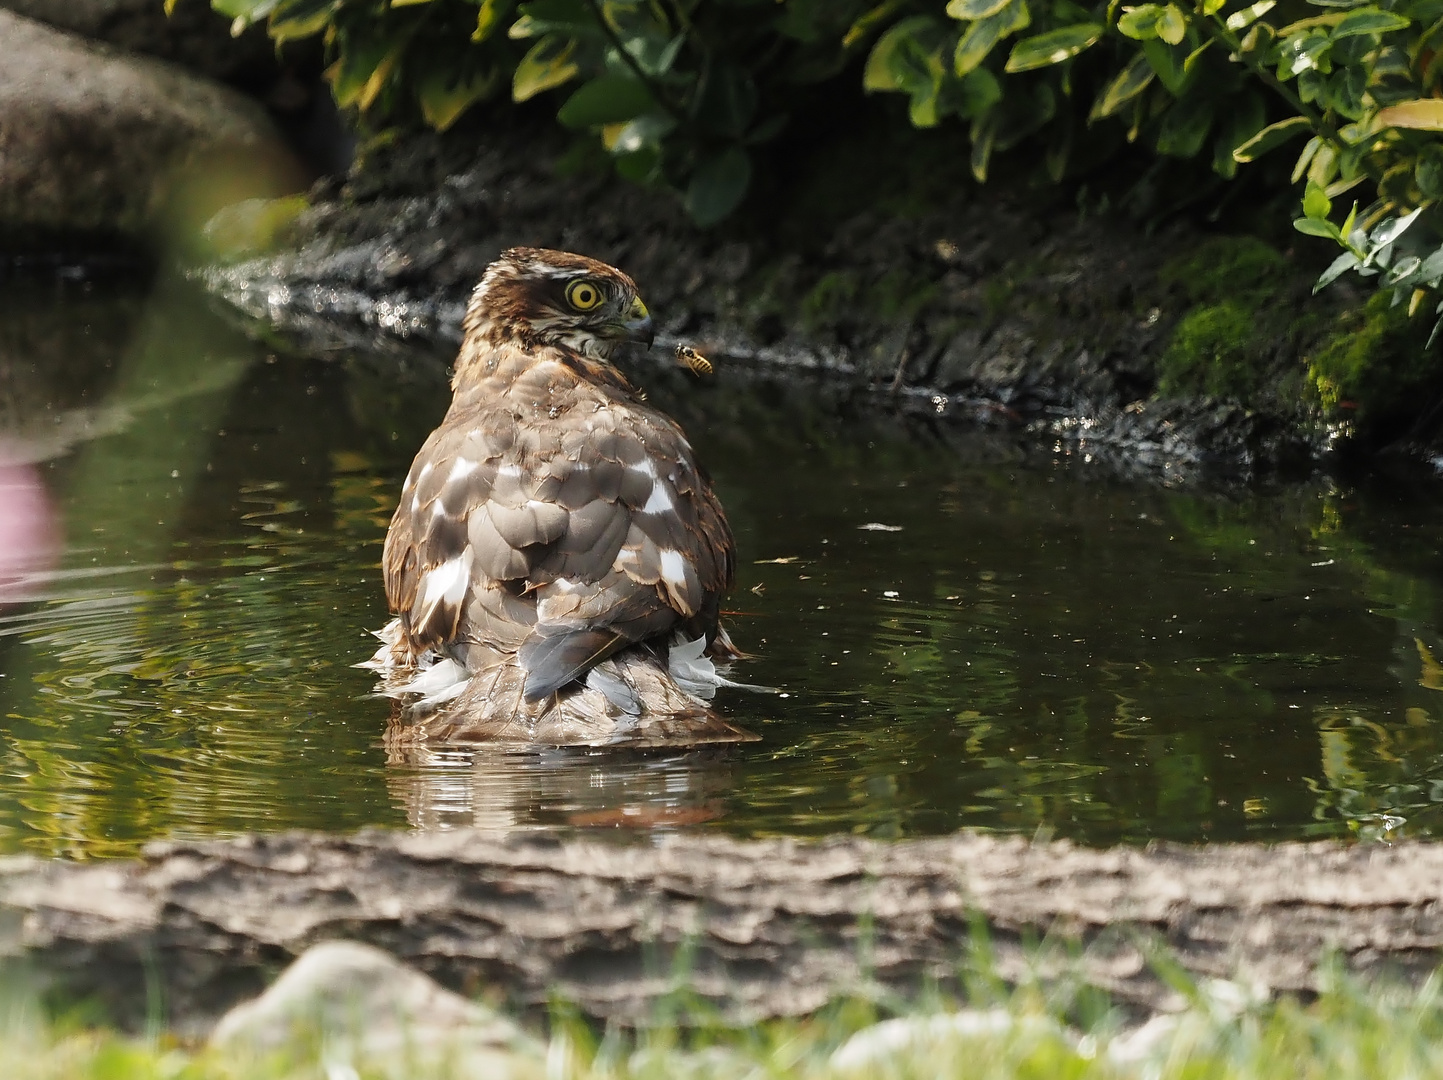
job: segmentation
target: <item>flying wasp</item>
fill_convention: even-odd
[[[712,374],[714,370],[713,365],[695,349],[687,345],[679,344],[675,348],[675,355],[678,361],[699,376]]]

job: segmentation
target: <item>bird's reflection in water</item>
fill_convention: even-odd
[[[733,751],[725,747],[689,750],[553,749],[508,752],[490,748],[412,746],[388,751],[387,786],[393,798],[404,808],[411,827],[426,830],[466,827],[503,831],[564,827],[655,829],[695,825],[720,819],[727,813],[727,796],[733,785]]]

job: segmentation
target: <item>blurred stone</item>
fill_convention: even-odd
[[[0,0],[1,8],[95,41],[102,41],[125,50],[161,58],[222,81],[248,81],[269,76],[276,70],[275,49],[266,34],[263,24],[254,25],[237,38],[230,36],[231,21],[213,10],[207,0],[181,0],[167,17],[162,0]]]
[[[48,494],[37,470],[28,463],[6,460],[6,449],[0,445],[0,610],[8,603],[22,601],[30,592],[30,579],[53,563],[57,544],[57,530]]]
[[[444,1068],[448,1075],[484,1076],[496,1080],[538,1077],[544,1072],[542,1047],[510,1020],[448,990],[379,949],[354,942],[331,941],[308,948],[259,998],[235,1007],[222,1018],[210,1037],[210,1045],[230,1056],[240,1052],[262,1057],[323,1044],[327,1067],[350,1065],[369,1075],[410,1077]]]
[[[156,60],[123,55],[6,11],[0,11],[0,240],[13,244],[62,236],[97,234],[133,240],[197,228],[221,206],[248,197],[285,194],[299,186],[300,172],[261,108],[237,93]]]

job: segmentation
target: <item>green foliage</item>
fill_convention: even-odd
[[[1372,278],[1412,312],[1427,306],[1443,320],[1443,138],[1443,0],[1176,0],[1128,5],[1108,0],[575,0],[210,0],[240,28],[263,20],[278,43],[320,35],[332,60],[327,75],[339,104],[383,119],[414,115],[443,130],[477,103],[507,91],[516,103],[550,96],[563,126],[595,135],[625,178],[674,190],[698,223],[718,223],[739,207],[752,183],[757,148],[786,129],[809,87],[857,77],[868,92],[902,95],[912,125],[967,124],[972,174],[984,181],[997,155],[1025,143],[1052,181],[1063,179],[1082,144],[1092,164],[1130,143],[1165,157],[1198,159],[1227,180],[1243,165],[1289,145],[1299,147],[1292,182],[1306,186],[1298,231],[1333,241],[1344,249],[1318,287],[1351,270]],[[1334,201],[1347,192],[1356,200],[1340,225],[1332,220]]]

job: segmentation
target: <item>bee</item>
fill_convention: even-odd
[[[713,374],[713,365],[695,349],[689,346],[678,344],[675,348],[675,356],[680,363],[687,367],[697,376]]]

